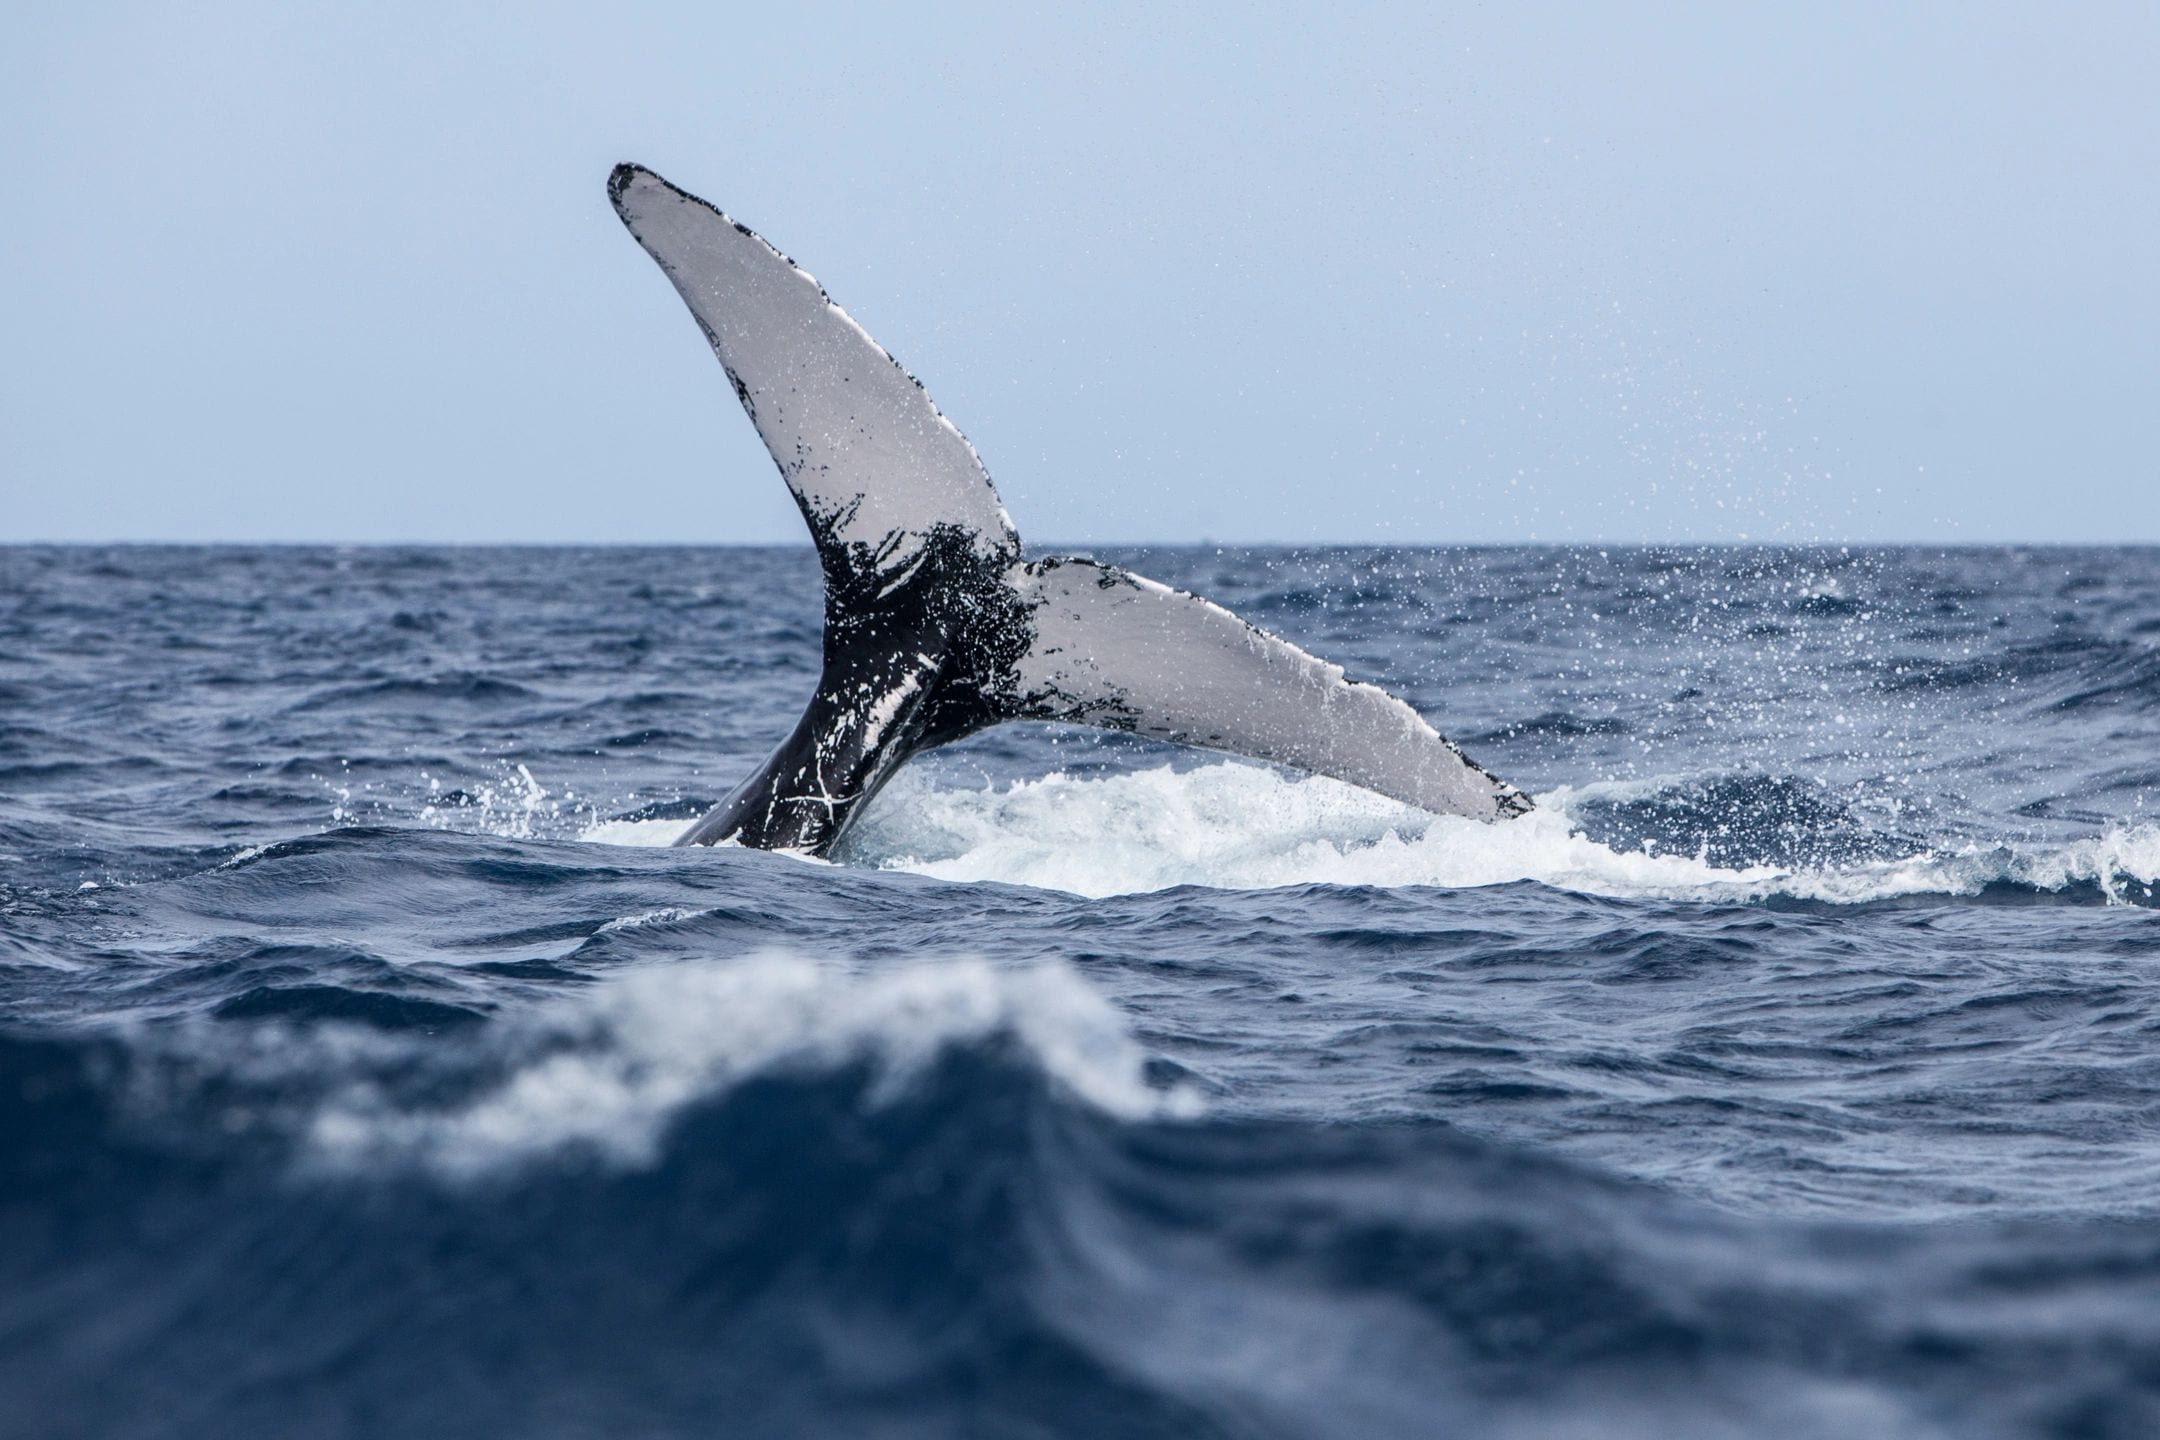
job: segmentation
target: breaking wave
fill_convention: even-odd
[[[1247,890],[1304,885],[1465,888],[1527,881],[1597,896],[1743,903],[1781,900],[1857,904],[1924,895],[2152,905],[2160,878],[2160,824],[2121,824],[2090,836],[2051,843],[1932,843],[1872,823],[1867,815],[1816,787],[1774,780],[1608,782],[1545,792],[1530,815],[1502,826],[1431,815],[1340,782],[1222,761],[1184,770],[1168,766],[1097,777],[1056,774],[1003,786],[952,789],[913,771],[900,776],[880,795],[834,856],[838,862],[965,882],[1001,882],[1098,897],[1192,886]],[[681,834],[682,820],[600,821],[581,838],[608,844],[666,845]]]
[[[498,1015],[475,1048],[444,1062],[421,1040],[303,996],[311,1024],[266,1024],[238,1040],[227,1024],[139,1034],[149,1068],[137,1086],[168,1106],[176,1094],[233,1086],[236,1093],[312,1095],[270,1118],[299,1141],[304,1160],[376,1174],[386,1166],[413,1165],[462,1181],[573,1153],[626,1169],[654,1164],[671,1123],[684,1111],[758,1077],[864,1069],[872,1098],[892,1098],[954,1049],[1007,1048],[1063,1092],[1120,1120],[1190,1115],[1198,1104],[1192,1091],[1152,1087],[1119,1011],[1062,964],[1002,969],[974,960],[924,962],[863,972],[839,962],[769,952],[732,961],[653,966],[615,974],[539,1005]],[[685,914],[671,911],[610,922],[627,929]]]

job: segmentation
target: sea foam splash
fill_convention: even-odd
[[[1970,896],[2001,882],[2048,892],[2091,884],[2110,900],[2147,902],[2160,873],[2160,826],[2137,823],[2059,845],[1931,848],[1900,857],[1820,866],[1718,865],[1699,853],[1614,848],[1585,834],[1573,807],[1627,797],[1647,782],[1616,782],[1548,791],[1530,815],[1498,826],[1427,813],[1346,784],[1229,761],[1182,769],[1165,766],[1100,777],[1055,774],[1002,787],[947,788],[917,773],[903,773],[878,797],[836,854],[842,862],[959,881],[1012,883],[1100,898],[1191,885],[1238,890],[1318,884],[1459,888],[1529,881],[1602,897],[1752,902],[1775,897],[1857,904],[1908,895]],[[583,839],[612,844],[669,844],[682,833],[684,821],[608,821],[586,829]]]
[[[1007,1035],[1066,1092],[1119,1118],[1192,1115],[1199,1101],[1189,1089],[1155,1089],[1145,1081],[1144,1056],[1115,1007],[1062,964],[1000,969],[982,961],[956,960],[861,972],[835,962],[767,954],[721,963],[664,966],[618,975],[522,1015],[505,1017],[492,1044],[502,1072],[452,1104],[414,1106],[369,1063],[315,1113],[307,1137],[318,1157],[331,1165],[367,1168],[402,1160],[462,1181],[569,1149],[627,1168],[654,1162],[670,1120],[687,1106],[759,1075],[867,1062],[876,1076],[873,1095],[891,1096],[949,1048]],[[353,1067],[383,1043],[347,1032],[319,1037]]]
[[[636,847],[669,847],[684,834],[691,822],[681,819],[612,819],[593,822],[580,832],[578,838],[584,842]]]

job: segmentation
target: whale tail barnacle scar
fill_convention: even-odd
[[[976,452],[914,379],[800,269],[747,228],[644,168],[622,164],[608,180],[615,210],[688,304],[799,506],[816,544],[826,589],[822,680],[804,715],[766,763],[688,830],[678,844],[730,843],[824,855],[906,757],[1002,721],[1027,719],[1091,725],[1236,753],[1337,778],[1437,813],[1501,820],[1531,808],[1521,791],[1474,765],[1405,703],[1208,602],[1112,566],[1081,559],[1023,560],[1020,541]]]

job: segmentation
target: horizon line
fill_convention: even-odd
[[[1871,549],[2160,549],[2160,539],[1981,539],[1959,538],[1851,539],[1821,538],[1655,539],[1241,540],[1191,539],[1161,540],[1058,540],[1022,545],[1023,553],[1051,549],[1331,549],[1335,550],[1552,548],[1557,549],[1824,549],[1833,547]],[[344,550],[391,549],[486,549],[815,550],[808,536],[798,540],[746,540],[310,539],[0,539],[0,550],[29,549],[164,548],[176,549],[267,548]]]

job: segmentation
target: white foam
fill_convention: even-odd
[[[1308,884],[1470,887],[1530,879],[1586,893],[1692,895],[1723,887],[1770,883],[1782,873],[1766,867],[1730,871],[1689,856],[1616,852],[1581,836],[1551,795],[1526,818],[1499,825],[1434,816],[1346,784],[1226,762],[1180,771],[1164,767],[1087,780],[1057,775],[1000,789],[941,791],[903,775],[864,817],[849,844],[850,855],[878,866],[958,880],[1004,881],[1098,896],[1195,885],[1242,889]]]
[[[584,842],[635,847],[670,847],[689,827],[689,822],[681,819],[608,820],[597,821],[585,827],[577,837]]]
[[[1141,1053],[1114,1008],[1064,966],[1004,969],[968,960],[860,972],[834,962],[769,955],[724,963],[679,964],[620,975],[527,1015],[499,1020],[501,1042],[514,1060],[501,1080],[466,1102],[446,1110],[403,1107],[371,1080],[358,1080],[314,1117],[310,1138],[325,1161],[354,1166],[408,1159],[463,1179],[572,1146],[625,1166],[651,1163],[666,1125],[685,1105],[786,1065],[870,1062],[879,1076],[875,1093],[888,1098],[947,1047],[1009,1032],[1047,1073],[1080,1099],[1125,1118],[1193,1112],[1198,1102],[1188,1091],[1154,1091],[1143,1080]]]
[[[1776,889],[1792,896],[1841,903],[1855,903],[1910,894],[1971,895],[2002,881],[2054,892],[2083,884],[2096,884],[2111,902],[2124,902],[2129,884],[2150,886],[2160,880],[2160,825],[2116,826],[2099,836],[2060,844],[2022,849],[2009,846],[1966,845],[1955,850],[1897,861],[1798,872],[1782,878]]]
[[[1227,762],[1180,771],[1165,767],[1083,780],[1058,774],[1001,788],[943,789],[904,773],[878,799],[850,837],[844,852],[851,861],[955,880],[1017,883],[1094,897],[1191,885],[1244,889],[1308,884],[1468,887],[1528,880],[1582,893],[1620,897],[1747,900],[1779,895],[1848,903],[1919,893],[1970,894],[2003,880],[2049,889],[2096,882],[2113,898],[2127,879],[2151,883],[2160,868],[2160,827],[2142,824],[2058,847],[1965,849],[1895,861],[1798,870],[1768,866],[1720,867],[1697,855],[1616,850],[1582,836],[1569,815],[1569,805],[1591,795],[1613,800],[1646,782],[1547,792],[1529,816],[1499,825],[1433,816],[1338,782]]]
[[[593,933],[602,934],[635,930],[650,925],[674,923],[695,917],[699,912],[683,907],[670,906],[613,919],[603,924]]]

